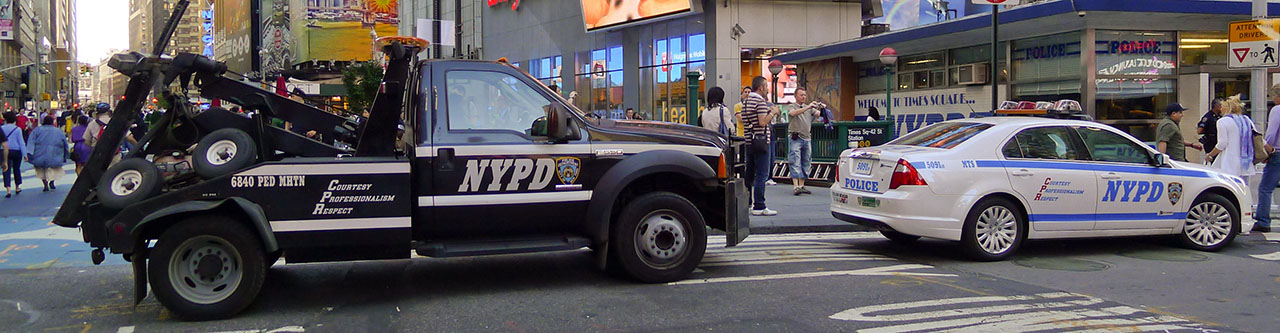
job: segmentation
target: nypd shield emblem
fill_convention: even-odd
[[[1168,197],[1172,205],[1176,205],[1180,199],[1183,193],[1183,187],[1181,183],[1176,182],[1172,182],[1168,184]]]
[[[560,181],[565,185],[572,184],[577,180],[580,172],[580,159],[575,157],[562,157],[556,159],[556,173]]]

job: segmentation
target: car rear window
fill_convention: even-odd
[[[910,133],[890,143],[891,144],[950,149],[966,141],[981,132],[993,126],[992,124],[960,122],[946,122],[932,125]]]

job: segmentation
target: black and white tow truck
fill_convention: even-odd
[[[287,263],[409,258],[413,251],[427,258],[592,249],[598,264],[642,282],[668,282],[688,277],[704,256],[709,227],[725,231],[729,247],[748,236],[748,222],[740,138],[727,138],[691,125],[590,119],[529,75],[505,63],[416,59],[426,41],[398,37],[378,40],[388,59],[383,82],[367,119],[352,121],[225,76],[226,65],[194,53],[165,57],[135,53],[113,55],[109,65],[130,78],[125,99],[116,107],[97,147],[116,147],[152,89],[178,83],[179,91],[162,93],[172,107],[131,153],[112,166],[113,149],[95,149],[53,221],[63,227],[80,228],[97,264],[109,253],[122,255],[134,266],[135,304],[146,296],[148,282],[157,300],[179,319],[202,320],[231,317],[251,305],[262,287],[267,269],[281,258]],[[203,97],[222,99],[257,112],[248,118],[217,107],[199,111],[188,102],[187,88],[195,85]],[[283,119],[304,130],[316,130],[326,143],[270,125],[270,118]],[[189,2],[183,0],[177,5],[161,38],[168,39]],[[167,41],[162,39],[155,54],[162,54]]]

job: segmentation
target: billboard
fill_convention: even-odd
[[[261,15],[261,40],[260,45],[262,49],[260,61],[261,71],[265,74],[269,75],[280,72],[291,67],[293,59],[293,37],[291,32],[290,11],[289,0],[261,0],[262,17]]]
[[[247,73],[252,71],[252,32],[251,28],[252,22],[252,10],[249,0],[218,0],[213,4],[214,8],[213,18],[214,22],[213,48],[215,59],[226,63],[230,71],[237,73]]]
[[[395,36],[399,34],[398,0],[309,0],[304,2],[294,1],[290,4],[298,8],[292,8],[293,19],[302,21],[293,23],[294,50],[295,62],[315,60],[358,61],[373,60],[372,55],[378,51],[374,49],[372,33],[379,37]]]
[[[692,0],[580,0],[582,5],[583,17],[586,30],[590,31],[608,27],[617,26],[664,16],[692,11]]]
[[[13,40],[15,39],[13,14],[15,10],[14,5],[14,0],[0,0],[0,40]]]

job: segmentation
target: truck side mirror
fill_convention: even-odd
[[[535,137],[544,137],[548,135],[547,128],[547,116],[538,117],[538,118],[534,120],[529,131],[528,135]]]
[[[1168,163],[1168,155],[1161,153],[1156,153],[1153,157],[1152,161],[1152,165],[1156,167],[1165,167]]]
[[[546,135],[554,142],[562,142],[580,139],[581,135],[575,126],[572,126],[570,111],[563,106],[558,104],[551,104],[545,123]],[[535,126],[539,122],[535,119]]]

